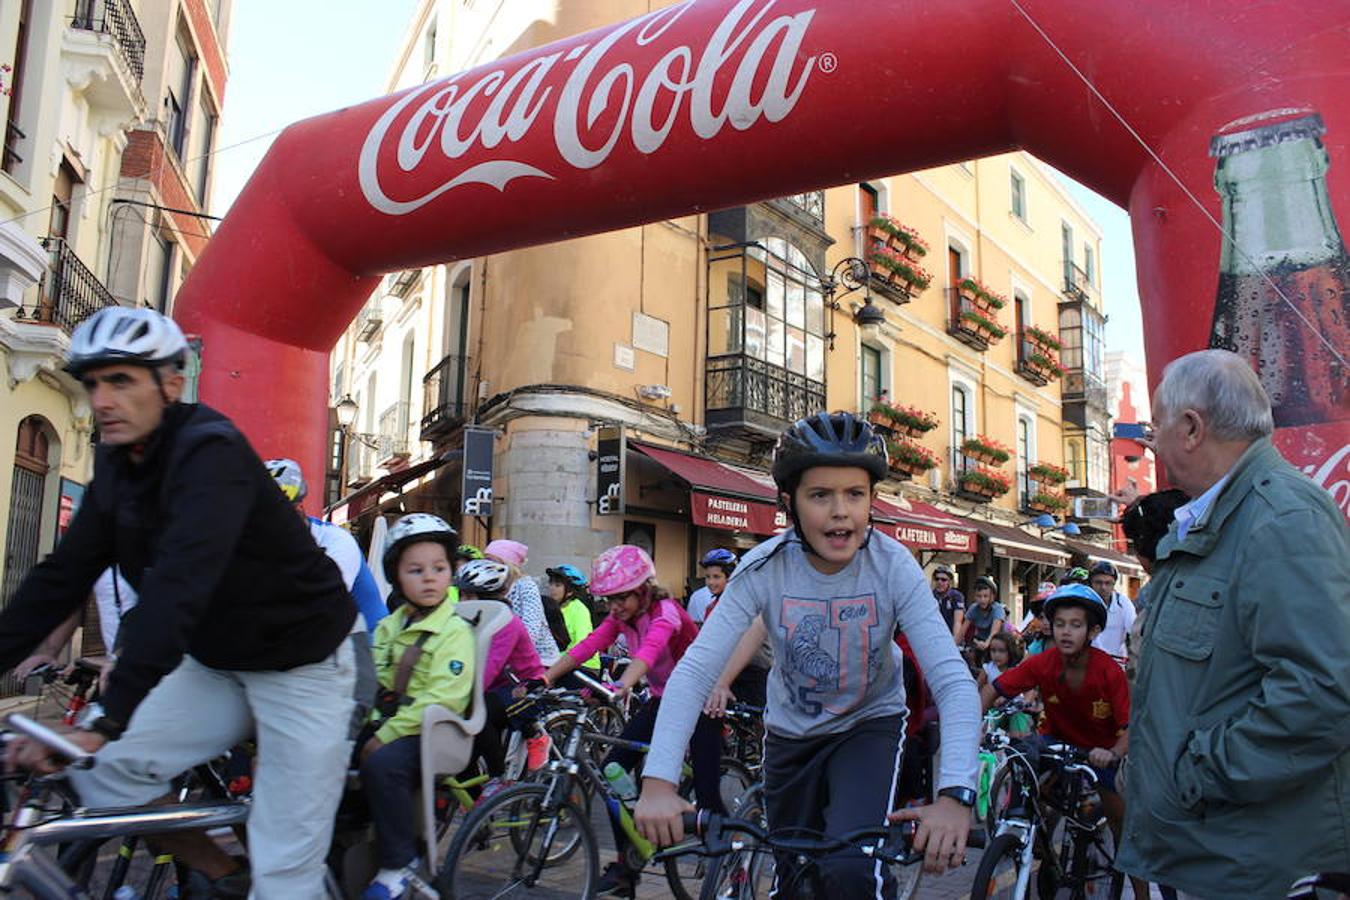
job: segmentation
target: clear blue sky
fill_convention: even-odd
[[[251,140],[276,131],[295,121],[381,95],[417,0],[235,0],[228,47],[230,77],[221,128],[210,212],[223,216],[271,144],[271,137]],[[1064,177],[1075,198],[1100,225],[1104,234],[1101,266],[1108,321],[1106,333],[1108,350],[1124,350],[1143,362],[1142,331],[1128,216],[1122,209]]]

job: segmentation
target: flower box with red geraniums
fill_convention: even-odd
[[[893,440],[887,442],[889,464],[892,469],[914,475],[935,468],[941,464],[937,455],[923,446],[907,440]]]
[[[1048,378],[1058,378],[1065,371],[1059,362],[1047,349],[1029,354],[1026,358],[1025,362]]]
[[[939,423],[938,417],[933,413],[909,406],[897,406],[892,407],[892,419],[896,430],[910,436],[916,437],[935,429]]]
[[[1038,344],[1050,351],[1058,351],[1062,349],[1061,342],[1048,332],[1034,325],[1030,325],[1025,328],[1023,333],[1028,340]]]
[[[960,321],[968,328],[983,333],[991,342],[995,342],[1003,338],[1007,333],[1005,329],[992,319],[974,310],[963,310],[959,316]]]
[[[1011,483],[1008,477],[991,469],[980,468],[961,472],[958,477],[961,488],[969,492],[992,498],[1004,494],[1010,489]]]
[[[972,276],[966,276],[958,282],[957,287],[959,291],[977,303],[995,309],[1002,309],[1007,303],[1006,297],[990,289]]]
[[[929,249],[929,245],[919,234],[917,230],[886,214],[880,214],[869,221],[869,228],[874,238],[883,242],[904,247],[907,254],[916,259],[925,255]]]
[[[1070,473],[1066,468],[1043,462],[1039,462],[1028,469],[1028,476],[1042,484],[1058,485],[1063,484],[1068,480]]]
[[[927,288],[932,279],[932,275],[911,259],[899,251],[888,247],[878,247],[867,256],[874,272],[886,281],[903,281],[911,288],[921,291]]]
[[[1040,491],[1028,498],[1027,503],[1028,508],[1037,512],[1056,513],[1067,509],[1068,503],[1067,499],[1059,494]]]
[[[981,462],[999,465],[1006,463],[1011,457],[1011,449],[997,441],[982,435],[965,439],[959,449],[968,457]]]

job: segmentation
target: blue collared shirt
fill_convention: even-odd
[[[1188,532],[1206,513],[1225,485],[1229,478],[1230,471],[1203,493],[1177,509],[1173,515],[1177,526],[1177,541],[1184,540]]]

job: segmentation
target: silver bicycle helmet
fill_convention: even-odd
[[[461,590],[478,594],[497,594],[505,586],[510,576],[510,570],[507,565],[490,559],[483,559],[467,562],[455,577],[454,586]]]
[[[152,309],[115,306],[102,309],[77,326],[73,333],[65,369],[77,378],[90,369],[105,365],[129,364],[156,368],[162,365],[184,366],[188,347],[184,334],[173,320]]]

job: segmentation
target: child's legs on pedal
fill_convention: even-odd
[[[620,736],[622,740],[646,743],[650,742],[654,729],[659,702],[658,698],[652,698],[629,720]],[[639,751],[621,747],[613,747],[602,763],[602,771],[611,763],[617,763],[630,773],[637,780],[636,771],[642,755]],[[628,838],[624,833],[616,816],[611,812],[610,820],[620,858],[628,846]]]
[[[695,796],[698,808],[722,815],[727,813],[722,797],[720,768],[722,747],[722,727],[720,722],[700,713],[690,746]]]
[[[420,750],[421,738],[419,734],[400,738],[376,750],[361,765],[362,788],[366,796],[375,830],[377,863],[381,869],[399,869],[409,864],[417,855],[414,794],[421,780]]]

